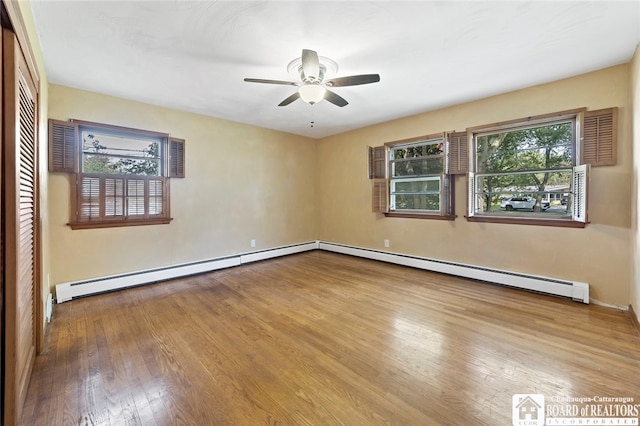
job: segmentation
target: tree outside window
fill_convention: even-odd
[[[561,203],[562,196],[571,192],[572,168],[575,164],[574,139],[574,122],[570,120],[546,125],[496,132],[477,134],[475,138],[476,170],[478,205],[478,211],[486,213],[522,214],[529,208],[534,215],[546,215],[565,216],[570,213],[570,205]],[[505,207],[511,205],[506,201],[512,197],[528,197],[531,202],[514,209]]]

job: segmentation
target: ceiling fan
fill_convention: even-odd
[[[301,82],[248,78],[243,79],[247,82],[299,86],[298,90],[290,96],[283,100],[278,106],[286,106],[299,98],[312,105],[324,99],[333,104],[343,108],[349,103],[328,88],[359,85],[379,82],[381,77],[377,74],[365,74],[334,78],[325,81],[324,79],[327,68],[337,72],[337,64],[329,58],[321,57],[314,50],[303,49],[301,57],[292,60],[287,67],[290,73],[294,72],[300,76]]]

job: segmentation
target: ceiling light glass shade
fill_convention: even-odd
[[[298,91],[302,100],[312,105],[322,100],[324,97],[326,90],[324,87],[316,84],[306,84],[301,86]]]

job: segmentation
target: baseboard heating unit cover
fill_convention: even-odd
[[[314,241],[219,258],[113,276],[56,284],[56,302],[61,303],[80,297],[191,275],[237,266],[248,263],[317,249],[376,260],[498,284],[570,298],[585,303],[589,303],[589,287],[587,283],[534,275],[438,260],[320,241]]]
[[[509,271],[431,259],[350,246],[327,242],[318,242],[318,248],[322,250],[350,255],[422,269],[498,284],[518,288],[571,298],[576,301],[589,304],[589,287],[588,283],[558,279],[548,277],[518,273]]]
[[[297,244],[219,258],[207,260],[124,274],[81,281],[62,283],[56,285],[56,303],[62,303],[80,297],[116,290],[124,288],[182,277],[237,266],[247,263],[318,249],[318,243],[315,241]]]

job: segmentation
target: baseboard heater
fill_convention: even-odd
[[[570,298],[585,303],[589,303],[589,283],[556,279],[542,276],[532,275],[426,258],[320,241],[314,241],[253,252],[148,270],[81,281],[56,284],[56,302],[61,303],[80,297],[146,284],[237,266],[248,263],[317,249],[376,260],[493,283]]]
[[[56,303],[62,303],[80,297],[151,283],[237,266],[247,263],[318,249],[318,242],[313,241],[242,254],[170,266],[154,269],[81,281],[62,283],[56,285]]]
[[[533,291],[566,297],[587,304],[589,303],[589,287],[588,283],[564,280],[541,276],[524,274],[520,273],[431,259],[369,249],[319,241],[318,249],[339,253],[397,264],[442,273]]]

